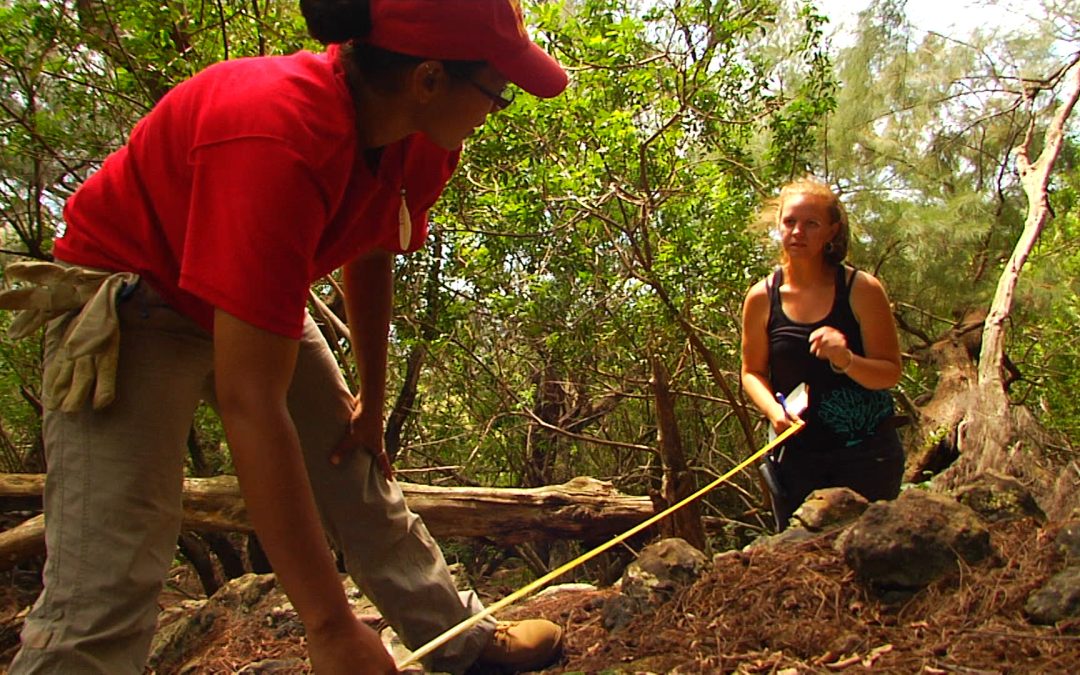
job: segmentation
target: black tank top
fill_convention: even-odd
[[[822,320],[812,323],[798,323],[787,317],[782,308],[780,288],[783,283],[783,270],[778,268],[771,276],[767,284],[770,301],[768,325],[770,381],[774,391],[787,395],[798,383],[805,382],[809,390],[809,407],[802,416],[808,426],[789,441],[789,445],[820,451],[857,445],[872,436],[882,421],[893,414],[893,399],[887,391],[866,389],[844,374],[834,373],[827,360],[815,358],[809,351],[809,335],[822,326],[831,326],[845,335],[848,346],[856,355],[865,356],[860,327],[850,305],[850,293],[845,266],[837,266],[834,299],[830,311]],[[852,283],[858,272],[851,274]]]

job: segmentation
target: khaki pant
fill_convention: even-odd
[[[142,673],[155,627],[158,595],[174,557],[181,520],[181,491],[187,438],[194,412],[201,399],[213,404],[212,339],[204,330],[166,305],[145,282],[120,307],[121,341],[116,400],[103,410],[93,411],[88,403],[76,413],[45,412],[44,429],[48,473],[45,490],[47,556],[42,593],[25,622],[22,648],[11,666],[12,675],[29,673],[125,675]],[[351,395],[325,340],[308,316],[288,402],[301,441],[313,490],[328,534],[343,553],[351,576],[408,645],[415,649],[481,609],[475,594],[460,598],[442,556],[419,517],[407,508],[397,483],[387,483],[369,455],[359,452],[343,465],[332,466],[327,459],[330,449],[343,435],[350,416]],[[424,663],[429,669],[452,672],[465,671],[489,640],[495,622],[489,618],[440,650]],[[46,332],[46,361],[50,358],[71,314],[52,320]]]

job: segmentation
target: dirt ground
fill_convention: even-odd
[[[1046,536],[1040,537],[1031,520],[997,527],[992,536],[999,559],[970,568],[903,601],[886,603],[864,591],[833,547],[834,535],[785,549],[732,555],[654,614],[642,616],[617,633],[609,634],[599,624],[599,612],[587,604],[562,608],[550,614],[569,628],[566,662],[550,672],[594,672],[715,673],[799,673],[873,670],[878,673],[1076,673],[1080,665],[1080,620],[1052,627],[1035,627],[1025,621],[1022,610],[1027,597],[1058,569],[1059,563]]]
[[[1045,628],[1028,624],[1022,612],[1027,597],[1063,565],[1052,547],[1053,530],[1040,530],[1033,521],[1023,520],[991,528],[997,559],[969,568],[906,599],[885,602],[862,589],[833,547],[835,534],[779,549],[726,554],[706,574],[668,603],[612,634],[603,628],[602,607],[614,590],[570,591],[535,597],[508,609],[500,617],[543,616],[566,627],[565,658],[544,673],[823,673],[835,672],[916,673],[1074,673],[1080,666],[1080,619]],[[203,655],[207,673],[234,673],[245,665],[266,659],[303,658],[303,631],[297,621],[269,622],[261,611],[218,622]],[[31,574],[23,571],[6,579],[0,620],[8,619],[36,593]],[[164,602],[181,601],[194,580],[179,569]],[[5,664],[15,651],[11,634],[0,630]],[[297,665],[296,673],[309,672]]]

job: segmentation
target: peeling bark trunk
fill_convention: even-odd
[[[963,485],[975,475],[988,469],[1011,474],[1025,484],[1051,518],[1059,518],[1074,507],[1080,473],[1074,468],[1054,468],[1041,449],[1054,443],[1049,434],[1026,408],[1005,403],[984,395],[985,389],[978,384],[978,355],[981,351],[984,311],[974,311],[930,347],[927,356],[939,372],[939,380],[932,399],[921,407],[908,450],[906,482],[921,482],[931,478],[938,487],[947,490]],[[992,444],[972,446],[973,424],[980,424],[979,433],[999,436],[991,443],[1000,443],[1000,439],[1011,438],[1013,451],[1008,453],[995,451]],[[1026,451],[1016,452],[1022,446]]]
[[[1021,270],[1051,214],[1047,191],[1051,174],[1062,147],[1066,124],[1080,96],[1080,55],[1074,55],[1072,62],[1059,73],[1065,84],[1064,101],[1060,104],[1046,130],[1042,151],[1033,163],[1029,160],[1036,135],[1036,115],[1032,111],[1025,139],[1017,151],[1017,165],[1028,204],[1024,229],[1001,276],[983,328],[976,380],[968,380],[967,390],[953,396],[957,403],[965,405],[963,418],[956,426],[956,448],[960,457],[934,482],[946,489],[955,488],[981,472],[990,469],[1014,475],[1029,487],[1052,518],[1063,514],[1054,512],[1076,501],[1075,490],[1069,494],[1059,491],[1060,478],[1070,467],[1053,467],[1039,440],[1045,433],[1026,409],[1010,405],[1002,374],[1004,359],[1005,330]],[[1033,107],[1035,95],[1028,95],[1027,100]]]
[[[987,312],[979,310],[967,313],[963,320],[930,346],[925,358],[938,371],[939,379],[931,400],[920,408],[913,435],[915,441],[909,444],[905,481],[910,482],[922,482],[948,468],[957,458],[959,453],[957,431],[966,414],[975,404],[977,385],[976,359],[980,349],[983,323]]]
[[[526,458],[522,480],[527,488],[552,484],[568,473],[569,467],[566,455],[567,439],[584,438],[580,436],[585,429],[598,422],[615,409],[623,396],[621,392],[614,392],[595,398],[583,384],[569,380],[553,365],[547,364],[532,377],[536,391],[536,404],[528,411],[531,422],[529,427],[525,452]]]

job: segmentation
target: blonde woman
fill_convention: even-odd
[[[898,382],[901,370],[898,336],[886,293],[879,279],[844,264],[850,236],[847,214],[837,195],[825,184],[813,179],[801,179],[784,186],[768,209],[775,209],[775,223],[782,248],[781,266],[751,287],[744,301],[741,380],[746,393],[778,434],[795,421],[783,406],[783,398],[802,382],[808,386],[809,405],[801,417],[807,426],[767,459],[774,473],[769,486],[778,530],[785,528],[793,512],[813,490],[828,487],[849,487],[872,501],[893,498],[898,494],[904,465],[903,450],[896,433],[892,398],[887,390]]]

